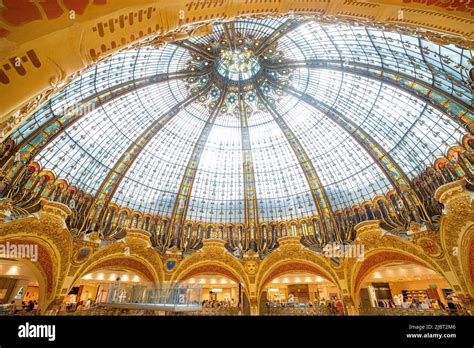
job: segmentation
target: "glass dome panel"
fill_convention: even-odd
[[[187,204],[182,219],[217,224],[249,224],[249,216],[256,213],[256,222],[274,222],[318,215],[318,194],[326,193],[331,210],[347,208],[394,189],[392,182],[372,149],[362,142],[360,134],[367,134],[372,146],[380,149],[399,166],[409,179],[413,179],[460,141],[466,132],[461,123],[474,117],[469,106],[472,96],[467,86],[467,73],[472,52],[451,45],[439,46],[422,38],[360,26],[320,23],[313,20],[282,17],[278,18],[249,18],[232,22],[214,23],[212,33],[157,47],[151,45],[124,50],[86,70],[38,109],[12,136],[22,153],[32,153],[41,167],[52,171],[60,178],[97,198],[104,185],[118,167],[122,170],[108,199],[119,206],[161,217],[176,218],[178,195],[185,196]],[[124,155],[138,146],[131,159]],[[197,158],[195,168],[190,158]],[[257,205],[248,204],[253,198]]]

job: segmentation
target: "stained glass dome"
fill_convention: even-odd
[[[454,46],[440,46],[422,38],[360,26],[319,23],[313,20],[283,17],[240,20],[214,24],[212,33],[162,45],[150,41],[120,52],[85,71],[33,115],[13,136],[23,158],[34,158],[42,168],[94,198],[98,203],[178,221],[201,221],[206,223],[255,225],[314,216],[327,217],[336,212],[410,186],[412,180],[463,139],[472,120],[471,93],[467,84],[467,70],[471,52]]]

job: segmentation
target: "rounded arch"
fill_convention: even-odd
[[[244,270],[242,264],[235,259],[231,263],[229,259],[233,257],[229,255],[221,259],[204,258],[199,260],[192,260],[193,255],[180,263],[171,278],[171,280],[177,281],[184,280],[191,277],[193,275],[206,272],[209,273],[217,273],[228,277],[240,283],[243,283],[245,288],[249,289],[249,282]]]
[[[339,288],[339,284],[333,277],[330,273],[325,270],[320,266],[312,263],[305,260],[297,260],[286,260],[278,263],[274,265],[268,270],[260,281],[259,286],[259,294],[270,281],[280,276],[291,273],[311,273],[316,275],[321,276],[329,280],[335,284]]]
[[[199,274],[218,274],[226,277],[238,283],[242,283],[242,279],[231,269],[219,264],[214,264],[204,263],[192,268],[188,270],[181,274],[179,278],[176,278],[177,281],[182,281],[187,280]]]
[[[154,267],[144,260],[134,256],[114,255],[113,256],[101,258],[85,266],[75,275],[73,280],[70,284],[68,291],[72,288],[75,283],[84,276],[89,273],[103,269],[123,269],[134,272],[150,282],[155,283],[160,280],[155,271]]]
[[[470,225],[460,239],[460,263],[461,269],[465,279],[467,285],[467,289],[474,292],[474,230],[474,226]]]
[[[0,224],[0,242],[13,244],[34,246],[32,247],[36,249],[30,249],[30,257],[36,253],[34,264],[42,273],[45,279],[45,283],[47,306],[54,298],[54,296],[58,293],[70,267],[70,263],[73,253],[73,241],[71,235],[64,225],[64,220],[68,213],[69,209],[61,204],[48,201],[44,201],[42,209],[38,215],[15,220],[5,224]]]
[[[151,282],[158,282],[164,280],[164,270],[162,260],[158,253],[148,246],[149,240],[149,233],[142,230],[133,229],[129,229],[128,233],[123,242],[116,242],[97,250],[81,263],[75,272],[69,287],[81,277],[94,270],[101,268],[119,267],[132,270],[138,273]]]
[[[390,265],[391,264],[401,262],[420,265],[434,271],[443,277],[448,283],[449,281],[445,276],[443,271],[435,264],[422,259],[410,253],[395,249],[387,248],[372,250],[366,254],[362,262],[360,262],[353,271],[351,279],[351,284],[350,288],[355,304],[357,304],[359,300],[359,295],[360,289],[365,279],[374,271],[382,266]]]
[[[179,266],[171,281],[183,281],[200,274],[218,274],[227,277],[232,280],[243,285],[243,293],[250,299],[250,284],[246,276],[240,263],[238,263],[242,269],[232,266],[226,262],[211,260],[205,260],[189,264],[185,267],[180,267]]]
[[[47,305],[51,302],[52,298],[51,299],[50,292],[48,295],[48,289],[50,285],[50,282],[48,278],[45,274],[43,269],[40,267],[38,262],[33,262],[27,259],[19,258],[14,260],[23,265],[29,269],[34,276],[36,281],[38,282],[39,294],[38,307],[40,313],[44,313],[47,308]]]
[[[244,289],[250,289],[250,284],[249,279],[241,262],[225,251],[223,240],[208,239],[204,241],[204,246],[200,251],[193,254],[180,261],[169,279],[172,281],[177,281],[183,279],[194,270],[210,270],[211,265],[218,272],[223,272],[231,274],[233,278],[244,285]]]
[[[307,267],[312,267],[317,273],[322,275],[323,277],[337,285],[340,291],[340,286],[338,278],[335,271],[332,268],[329,259],[305,248],[301,245],[299,237],[284,237],[279,240],[280,245],[278,250],[270,254],[260,265],[256,277],[257,293],[259,296],[266,280],[271,273],[279,267],[288,264],[293,264],[295,269],[302,265],[307,265]],[[286,266],[290,269],[292,266]]]

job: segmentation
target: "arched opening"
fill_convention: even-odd
[[[187,314],[204,315],[229,315],[250,314],[250,308],[246,289],[244,283],[232,272],[224,267],[203,265],[191,270],[181,277],[178,281],[185,286],[189,286],[198,289],[195,300],[202,304],[202,310]]]
[[[33,267],[26,262],[22,262],[14,259],[0,259],[0,315],[29,315],[39,313],[40,307],[45,295],[44,286],[38,273]]]
[[[197,274],[181,282],[185,285],[189,285],[200,289],[200,291],[195,293],[197,298],[192,299],[202,303],[203,314],[217,314],[221,313],[230,314],[238,314],[239,303],[242,295],[241,292],[242,291],[240,283],[230,277],[216,273],[200,273],[202,274]]]
[[[283,265],[275,268],[264,280],[261,288],[259,300],[259,309],[261,315],[340,315],[344,314],[344,305],[339,287],[332,281],[328,275],[312,265],[294,262],[289,264]]]
[[[123,303],[137,302],[144,294],[144,290],[150,284],[150,280],[143,274],[135,270],[118,267],[105,268],[95,269],[79,278],[73,285],[65,297],[61,307],[58,313],[67,314],[85,315],[88,314],[95,315],[102,311],[97,309],[104,305],[112,302]],[[103,311],[106,315],[108,311],[104,308]]]
[[[441,274],[426,266],[418,263],[403,261],[381,264],[366,274],[361,283],[359,295],[360,314],[369,315],[446,315],[450,313],[461,313],[465,311],[461,301],[446,279]]]

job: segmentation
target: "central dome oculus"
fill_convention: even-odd
[[[234,49],[222,50],[219,57],[216,62],[216,68],[218,73],[224,78],[234,81],[245,81],[255,76],[261,69],[259,60],[252,50],[246,47],[242,48],[238,48]]]

